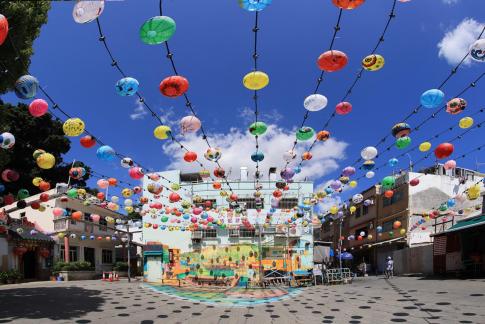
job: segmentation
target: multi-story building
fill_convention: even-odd
[[[144,181],[144,196],[150,198],[151,202],[158,202],[165,206],[174,206],[183,210],[182,215],[171,215],[165,211],[154,213],[147,213],[144,217],[143,239],[146,244],[145,257],[145,276],[148,281],[156,281],[176,275],[192,274],[201,276],[213,273],[223,273],[228,277],[243,277],[258,278],[270,271],[295,272],[313,268],[312,251],[313,241],[311,208],[295,219],[296,207],[313,194],[313,183],[308,181],[288,183],[277,203],[273,196],[277,182],[275,173],[270,173],[267,179],[260,179],[260,197],[255,197],[255,180],[248,180],[247,168],[241,168],[240,178],[236,180],[221,181],[221,188],[214,188],[212,182],[204,181],[198,173],[184,174],[177,170],[158,173],[161,179],[154,181],[149,179]],[[171,187],[174,183],[181,185],[178,191],[181,200],[175,203],[169,201],[169,192],[164,195],[154,195],[149,188],[155,184]],[[231,192],[237,196],[236,202],[230,199]],[[206,226],[207,220],[217,226]],[[201,207],[200,211],[194,211],[193,207]],[[182,206],[187,203],[192,209]]]
[[[471,201],[461,195],[466,189],[483,179],[483,174],[470,170],[459,168],[452,170],[445,170],[442,165],[437,165],[418,172],[411,172],[395,176],[396,182],[392,198],[386,198],[380,184],[362,191],[363,201],[354,205],[350,199],[349,204],[356,207],[354,214],[348,211],[342,220],[328,221],[323,224],[321,230],[321,240],[332,242],[337,249],[340,235],[344,238],[342,247],[354,255],[354,264],[365,262],[371,264],[371,271],[383,272],[386,256],[393,256],[395,260],[395,272],[400,273],[422,272],[427,273],[433,272],[432,247],[433,238],[431,235],[446,230],[462,219],[475,216],[481,213],[482,198]],[[418,179],[420,184],[410,185],[412,179]],[[448,206],[448,199],[452,199],[453,208]],[[436,215],[428,215],[432,210],[439,211]]]
[[[22,224],[28,224],[38,233],[38,237],[51,237],[56,245],[51,246],[48,253],[41,249],[40,245],[31,245],[31,251],[22,255],[10,254],[8,268],[17,268],[28,277],[34,277],[40,279],[46,279],[54,262],[59,261],[88,261],[95,268],[96,272],[111,271],[115,258],[115,245],[120,244],[115,235],[115,224],[107,224],[106,217],[119,218],[123,215],[94,204],[86,204],[84,200],[67,197],[66,192],[66,187],[58,184],[57,188],[44,192],[50,196],[48,200],[40,203],[42,208],[33,209],[30,205],[34,202],[39,202],[40,194],[34,195],[25,199],[27,207],[19,210],[15,204],[5,206],[4,210],[12,220],[17,220]],[[73,220],[70,216],[74,211],[81,211],[84,219],[80,221]],[[68,213],[64,216],[56,217],[53,212],[55,208],[62,208]],[[100,215],[99,222],[93,222],[90,216],[94,214]],[[21,231],[24,236],[30,233],[31,229]],[[37,239],[37,234],[32,234],[33,239]]]

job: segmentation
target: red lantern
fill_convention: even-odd
[[[333,4],[339,8],[344,9],[354,9],[358,7],[364,3],[366,1],[364,0],[332,0]]]
[[[230,195],[230,200],[235,201],[239,200],[238,199],[238,196],[237,195],[233,193],[233,194]]]
[[[188,80],[185,78],[181,76],[171,76],[166,78],[160,83],[160,84],[159,88],[162,94],[168,97],[177,97],[182,95],[188,90],[189,84]]]
[[[401,226],[402,225],[400,221],[395,221],[393,224],[393,228],[395,229],[399,229]]]
[[[276,190],[273,192],[273,196],[276,198],[280,198],[282,196],[282,192],[280,190]]]
[[[282,189],[285,191],[288,191],[289,189],[289,185],[284,185],[286,186]]]
[[[140,203],[144,204],[148,203],[148,199],[149,201],[148,197],[140,197]]]
[[[197,159],[197,154],[195,152],[189,151],[185,153],[183,158],[184,158],[185,161],[190,163],[196,161]]]
[[[39,184],[39,189],[44,192],[45,191],[46,191],[50,190],[51,186],[49,182],[45,181],[41,181]]]
[[[86,135],[80,139],[80,144],[85,148],[90,148],[96,145],[96,141],[95,138],[89,135]]]
[[[420,182],[418,178],[415,178],[413,179],[409,182],[411,186],[417,186]]]
[[[302,160],[310,160],[312,159],[312,155],[311,152],[307,152],[309,151],[305,152],[302,155]]]
[[[158,224],[153,224],[152,227],[153,229],[157,229],[158,228]]]
[[[79,211],[76,211],[71,214],[71,219],[76,221],[80,221],[82,219],[83,213]]]
[[[11,194],[7,194],[9,195],[4,196],[4,205],[9,205],[15,202],[15,197]]]
[[[212,206],[212,202],[208,200],[209,201],[205,201],[204,204],[206,208],[211,208]]]
[[[362,241],[363,239],[363,238],[360,234],[357,238],[358,241]]]
[[[105,194],[102,192],[98,192],[96,195],[97,198],[102,201],[103,200],[105,199]]]
[[[4,15],[0,14],[0,44],[1,46],[4,42],[8,34],[9,28],[8,21]]]
[[[36,201],[35,201],[31,203],[31,208],[35,210],[38,210],[40,207],[40,203]]]
[[[47,202],[49,199],[50,198],[48,194],[47,193],[43,193],[39,196],[39,200],[42,202]]]
[[[386,190],[384,194],[386,198],[392,198],[394,194],[394,191],[392,190]]]
[[[341,51],[335,50],[331,50],[323,53],[319,56],[317,63],[318,67],[322,70],[326,72],[332,72],[337,71],[343,68],[347,64],[348,60],[347,55]]]
[[[215,177],[220,178],[224,178],[225,174],[225,170],[222,168],[218,167],[214,169],[214,173],[213,171]]]
[[[437,159],[443,159],[448,157],[452,154],[454,150],[454,146],[450,143],[442,143],[437,146],[434,152]]]
[[[216,190],[221,189],[221,185],[222,186],[220,182],[214,182],[212,186],[213,186],[214,190],[215,188]]]
[[[340,102],[340,103],[336,105],[336,113],[339,115],[345,115],[351,112],[352,110],[352,104],[351,104],[348,102]]]
[[[118,182],[119,181],[115,178],[109,178],[108,180],[109,186],[116,186]]]
[[[172,192],[169,196],[169,201],[172,203],[177,202],[181,199],[179,194],[178,194],[174,192]]]

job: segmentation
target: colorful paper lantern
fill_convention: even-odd
[[[40,117],[47,113],[48,109],[48,104],[45,100],[41,99],[34,99],[29,105],[29,113],[34,117]]]
[[[155,138],[162,140],[166,139],[169,137],[171,137],[171,128],[168,126],[164,125],[160,125],[155,128],[153,133]]]
[[[435,108],[439,106],[443,101],[444,97],[444,93],[441,90],[437,89],[432,89],[425,91],[421,96],[420,101],[422,106],[426,108]]]
[[[303,105],[305,106],[303,107],[309,111],[315,112],[323,109],[327,106],[328,102],[328,99],[324,96],[320,94],[312,94],[305,98]]]
[[[419,145],[419,150],[422,152],[426,152],[430,150],[431,146],[432,146],[430,142],[424,142]]]
[[[319,131],[316,136],[316,139],[319,141],[325,141],[329,139],[330,137],[330,133],[329,131],[323,130],[324,131]]]
[[[37,157],[36,162],[40,169],[51,169],[55,164],[56,160],[54,156],[52,154],[48,153],[42,153]]]
[[[116,92],[121,96],[133,96],[138,91],[139,83],[137,80],[131,77],[125,77],[119,80],[118,80],[115,86]]]
[[[365,2],[365,0],[332,0],[333,4],[339,8],[348,10],[357,8]]]
[[[201,125],[201,121],[196,117],[192,115],[188,116],[186,116],[181,119],[180,122],[181,133],[183,134],[188,133],[194,133],[198,131],[200,129]]]
[[[465,117],[461,119],[460,119],[459,123],[459,127],[463,129],[466,129],[471,127],[474,123],[474,121],[472,117]]]
[[[483,38],[477,40],[471,45],[469,49],[470,57],[474,60],[478,62],[485,62],[485,39]]]
[[[362,60],[362,66],[365,70],[370,71],[375,71],[379,70],[384,66],[385,62],[384,57],[378,54],[372,54],[367,56]]]
[[[267,86],[269,83],[269,76],[265,73],[261,71],[254,71],[245,75],[243,79],[243,84],[247,89],[252,90],[260,90]]]
[[[346,54],[340,51],[336,50],[330,50],[325,52],[320,55],[317,61],[317,65],[320,70],[327,72],[334,72],[340,70],[346,66],[348,62],[348,58]]]
[[[273,2],[271,1],[273,0],[239,0],[239,6],[244,9],[248,11],[260,11],[264,9]]]
[[[72,15],[75,22],[80,24],[87,23],[93,21],[99,17],[102,13],[104,9],[104,0],[92,0],[86,1],[82,0],[78,0],[73,9]]]
[[[2,45],[7,37],[9,29],[9,26],[8,21],[4,15],[0,14],[0,46]]]
[[[69,118],[64,122],[63,126],[63,130],[65,135],[71,137],[75,137],[80,135],[84,132],[85,128],[85,125],[83,121],[79,118]]]
[[[339,115],[344,115],[349,114],[352,110],[352,104],[348,102],[341,102],[336,105],[336,113]]]
[[[172,97],[172,98],[180,96],[187,92],[188,88],[189,88],[189,84],[188,80],[184,77],[177,75],[175,76],[171,76],[166,78],[160,83],[159,88],[160,92],[164,95],[168,97]]]
[[[113,148],[107,145],[103,145],[97,149],[96,155],[98,159],[105,161],[110,161],[115,159],[116,154]]]
[[[454,150],[454,146],[450,143],[440,143],[436,148],[434,152],[437,159],[443,159],[448,157],[452,154]]]
[[[151,18],[144,22],[140,29],[139,34],[142,41],[146,44],[153,45],[160,44],[168,40],[172,37],[176,30],[176,25],[175,21],[171,18],[166,16],[156,16]]]
[[[267,125],[263,122],[258,121],[253,123],[249,126],[249,131],[252,135],[257,136],[263,135],[267,130]]]
[[[304,126],[304,127],[299,128],[296,133],[296,138],[301,141],[306,141],[310,139],[314,136],[315,132],[314,132],[313,128]]]

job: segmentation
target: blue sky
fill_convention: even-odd
[[[417,0],[406,3],[397,2],[396,15],[378,53],[386,58],[385,68],[377,72],[364,74],[349,100],[353,105],[352,114],[334,119],[328,129],[335,140],[317,149],[305,175],[315,178],[317,185],[338,176],[341,169],[357,159],[362,148],[374,144],[417,105],[421,92],[439,85],[453,66],[447,61],[460,54],[453,44],[460,44],[461,30],[449,42],[444,54],[440,58],[438,44],[446,34],[468,18],[484,24],[485,2],[466,0]],[[158,170],[174,167],[188,168],[177,149],[154,138],[152,133],[157,122],[147,114],[133,120],[137,105],[135,97],[121,97],[115,93],[114,85],[121,75],[110,65],[110,61],[98,39],[96,23],[79,25],[72,20],[72,2],[53,2],[48,21],[34,45],[36,54],[32,57],[31,72],[60,106],[70,114],[85,121],[87,129],[120,152],[149,167]],[[251,93],[242,86],[241,78],[252,69],[253,14],[239,8],[236,0],[214,2],[187,0],[164,0],[164,14],[172,17],[177,22],[177,30],[170,43],[179,72],[190,81],[189,95],[206,130],[211,134],[210,141],[227,148],[233,152],[221,160],[223,167],[234,169],[243,164],[253,165],[249,158],[253,144],[247,144],[245,132],[248,126],[247,107],[252,108]],[[264,121],[275,126],[267,142],[262,138],[262,150],[269,162],[283,164],[281,155],[292,146],[293,133],[289,133],[301,120],[304,114],[303,99],[312,92],[319,72],[316,66],[316,58],[328,48],[338,10],[330,1],[307,0],[303,1],[276,1],[260,14],[259,67],[270,76],[270,85],[260,92],[260,108]],[[141,92],[149,103],[178,133],[177,120],[189,113],[182,99],[163,98],[158,89],[159,81],[172,74],[162,46],[149,46],[139,40],[138,29],[146,19],[158,15],[158,0],[126,0],[122,1],[108,1],[100,19],[109,44],[115,56],[127,74],[139,80]],[[349,86],[360,67],[360,60],[371,51],[386,21],[393,0],[368,1],[356,10],[344,11],[338,36],[333,48],[346,52],[350,62],[343,70],[326,75],[319,92],[329,98],[328,108],[310,115],[307,125],[319,130]],[[463,96],[468,102],[467,111],[455,117],[444,113],[411,136],[415,144],[483,107],[484,79],[480,84]],[[118,161],[109,163],[96,160],[95,149],[83,149],[75,138],[66,160],[83,160],[97,171],[129,181],[126,171],[120,167]],[[444,88],[447,101],[481,73],[485,71],[485,65],[473,63],[462,67]],[[456,153],[464,153],[482,143],[485,133],[483,128],[471,132],[454,146]],[[189,136],[181,139],[202,158],[204,146],[199,139]],[[475,168],[475,159],[485,163],[485,155],[479,152],[459,161],[458,166]],[[363,190],[392,171],[388,168],[377,173],[376,179],[363,181],[357,187]],[[431,111],[424,109],[409,122],[414,125],[428,116]],[[377,165],[402,152],[395,148],[378,159]],[[457,135],[461,129],[443,136],[443,141]],[[4,101],[17,102],[15,95],[5,95]],[[412,159],[418,160],[422,153],[413,152]],[[404,160],[397,166],[406,167],[408,162]],[[211,169],[215,166],[206,161],[205,165]],[[475,122],[484,120],[480,113]],[[244,158],[236,156],[245,152]]]

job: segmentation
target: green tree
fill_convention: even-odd
[[[52,118],[51,114],[46,114],[41,117],[33,117],[29,114],[27,105],[23,104],[16,106],[9,104],[0,104],[0,133],[9,132],[15,136],[16,142],[13,148],[9,150],[0,149],[0,172],[8,168],[15,170],[20,174],[19,180],[15,182],[5,182],[0,180],[6,187],[6,191],[16,195],[19,189],[23,188],[28,189],[31,194],[38,193],[39,189],[32,184],[33,177],[40,177],[51,183],[52,188],[57,183],[68,181],[69,171],[71,164],[63,161],[62,154],[69,152],[71,141],[63,134],[62,122]],[[43,170],[38,167],[32,153],[37,149],[42,149],[54,155],[56,159],[56,164],[53,169]],[[90,169],[81,162],[76,162],[76,166],[81,166],[85,168],[87,172],[86,176],[80,180],[71,180],[72,185],[85,187],[89,174]]]
[[[3,45],[0,46],[0,71],[8,70],[8,73],[1,74],[0,81],[0,93],[4,93],[12,89],[16,80],[22,75],[27,74],[30,63],[30,58],[33,53],[32,43],[39,35],[41,26],[47,22],[48,18],[47,14],[50,8],[50,1],[46,0],[20,1],[10,1],[2,0],[0,3],[0,14],[4,15],[8,20],[9,24],[9,38],[12,40],[6,39]],[[14,44],[15,48],[11,45]]]

